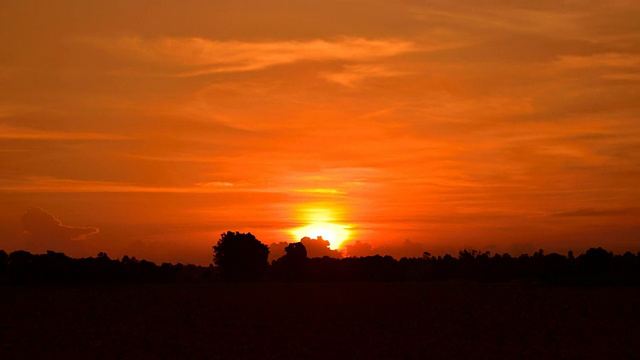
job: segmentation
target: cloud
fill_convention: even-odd
[[[329,248],[330,244],[329,241],[325,240],[319,235],[316,239],[314,239],[307,237],[303,237],[300,242],[305,246],[309,258],[318,258],[327,256],[334,258],[341,258],[342,256],[341,252],[337,250],[332,250]]]
[[[357,241],[354,243],[348,244],[345,246],[347,257],[356,257],[371,256],[375,254],[371,244],[366,242]]]
[[[174,186],[144,186],[125,183],[106,181],[93,181],[70,179],[62,179],[51,177],[27,177],[16,180],[6,180],[0,181],[0,191],[11,192],[48,192],[71,193],[173,193],[214,193],[227,192],[244,193],[269,192],[282,192],[286,191],[275,188],[258,188],[246,186],[244,187],[237,186],[229,182],[211,182],[197,183],[191,186],[178,187]]]
[[[333,258],[342,258],[342,253],[338,250],[333,250],[329,248],[330,244],[329,241],[325,240],[320,236],[315,239],[307,237],[303,237],[300,242],[306,247],[308,258],[321,258],[327,256]],[[269,245],[270,252],[269,257],[270,261],[276,260],[285,255],[285,248],[290,244],[287,242],[279,242],[277,243],[273,243]]]
[[[114,38],[99,38],[85,39],[88,43],[115,55],[139,61],[172,67],[172,75],[189,77],[208,74],[251,71],[259,70],[278,65],[289,64],[301,61],[328,61],[332,60],[353,61],[364,61],[394,56],[417,50],[416,46],[411,42],[395,39],[386,39],[344,38],[337,40],[275,41],[267,42],[219,41],[200,38],[159,38],[151,39],[134,36]]]
[[[637,54],[615,53],[602,53],[585,56],[560,56],[554,65],[561,71],[579,71],[600,77],[606,80],[616,80],[637,81],[640,76],[638,69],[640,66],[640,58]]]
[[[30,207],[22,216],[22,220],[24,232],[26,236],[27,241],[39,244],[45,244],[58,245],[62,242],[81,240],[87,237],[98,233],[99,229],[91,227],[75,227],[64,225],[54,216],[50,213],[38,207]]]
[[[637,69],[640,64],[640,56],[636,55],[620,53],[604,53],[600,54],[597,54],[585,56],[580,56],[570,55],[560,56],[556,65],[564,69],[580,69],[587,68],[610,67],[619,68],[617,67]]]
[[[599,209],[587,208],[570,211],[562,212],[551,214],[551,216],[566,217],[591,217],[610,216],[633,215],[638,215],[640,212],[640,208],[631,207],[629,208],[603,209]]]
[[[286,254],[285,248],[290,244],[287,242],[280,242],[278,243],[273,243],[269,245],[269,261],[273,261],[278,259]]]
[[[378,77],[390,77],[404,75],[405,73],[393,70],[381,65],[360,64],[358,65],[346,65],[342,72],[331,72],[323,73],[319,75],[329,81],[334,82],[347,87],[353,87],[367,78]]]
[[[442,24],[459,32],[472,39],[479,39],[497,33],[519,32],[536,33],[550,32],[555,30],[567,32],[574,32],[572,17],[565,14],[548,13],[536,11],[505,9],[497,10],[492,8],[484,9],[477,5],[467,6],[455,6],[436,8],[428,6],[416,6],[411,11],[416,20],[425,22]]]
[[[52,131],[47,131],[14,127],[0,124],[0,139],[38,140],[126,140],[131,138],[127,136],[109,134],[78,132]]]
[[[214,187],[212,188],[219,187],[230,187],[234,186],[234,184],[230,182],[216,181],[213,181],[209,182],[202,182],[196,183],[196,186],[201,187],[209,188]]]
[[[370,243],[366,242],[356,241],[345,246],[347,256],[353,257],[357,257],[377,255],[390,255],[397,259],[404,257],[421,257],[424,252],[427,251],[427,245],[418,243],[406,239],[403,243],[395,244],[389,244],[374,248]]]
[[[311,189],[296,189],[292,190],[295,192],[304,193],[316,194],[325,195],[339,195],[346,194],[346,191],[336,189],[324,188],[315,188]]]

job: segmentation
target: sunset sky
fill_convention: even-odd
[[[127,254],[155,261],[210,263],[214,244],[224,230],[250,231],[266,244],[295,240],[314,229],[338,234],[331,247],[340,248],[359,240],[376,251],[396,256],[451,252],[464,248],[517,254],[539,250],[566,252],[598,245],[617,252],[640,250],[640,3],[636,0],[588,1],[305,1],[88,1],[0,0],[0,250],[57,251],[73,256],[93,256],[103,250],[114,258]]]

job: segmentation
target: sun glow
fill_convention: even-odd
[[[320,237],[325,240],[329,241],[331,249],[337,249],[351,236],[351,226],[343,224],[339,224],[334,221],[334,217],[330,211],[323,209],[305,209],[303,212],[303,221],[308,224],[297,228],[289,230],[297,242],[304,237],[309,237],[313,239]]]
[[[309,225],[294,229],[291,232],[295,237],[297,241],[304,237],[309,237],[313,239],[320,237],[325,240],[329,241],[331,250],[339,248],[344,241],[348,239],[350,232],[347,227],[348,226],[328,223],[315,223]]]

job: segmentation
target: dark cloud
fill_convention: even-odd
[[[414,242],[407,239],[404,242],[396,244],[385,245],[378,247],[373,247],[370,243],[366,242],[356,241],[345,246],[347,256],[352,257],[359,257],[377,255],[382,255],[384,256],[389,255],[397,259],[404,257],[422,257],[423,253],[428,250],[426,245]]]
[[[271,261],[276,260],[285,255],[285,248],[290,244],[287,242],[281,242],[277,243],[273,243],[269,245],[269,261]]]
[[[301,243],[305,246],[309,258],[315,258],[328,256],[334,258],[341,258],[343,254],[339,251],[330,249],[330,242],[323,239],[320,235],[316,239],[312,239],[308,237],[301,238]]]
[[[417,243],[407,239],[405,239],[404,242],[397,244],[392,244],[379,247],[374,249],[375,252],[382,255],[389,255],[395,258],[399,259],[403,257],[422,257],[423,253],[428,250],[426,244]]]
[[[319,235],[315,240],[308,237],[302,238],[300,242],[304,245],[307,252],[307,256],[310,258],[321,258],[326,256],[334,258],[342,258],[342,253],[338,250],[334,250],[330,249],[330,242],[324,239]],[[286,254],[285,248],[290,244],[287,242],[271,243],[268,250],[270,250],[269,257],[269,261],[276,260]]]
[[[40,248],[43,246],[55,249],[64,245],[69,242],[83,239],[99,232],[99,229],[91,227],[75,227],[64,225],[54,216],[50,213],[38,207],[30,207],[22,216],[23,232],[26,240],[30,247]]]
[[[357,241],[354,243],[348,244],[345,246],[346,252],[347,257],[358,257],[371,256],[375,254],[373,250],[372,245],[366,242]]]

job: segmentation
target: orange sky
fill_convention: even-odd
[[[532,252],[541,247],[551,251],[581,250],[600,245],[615,251],[640,250],[640,7],[637,1],[291,1],[65,1],[23,0],[0,2],[0,248],[38,252],[53,248],[74,256],[88,256],[104,250],[114,258],[127,254],[156,261],[210,263],[212,246],[224,230],[251,231],[265,243],[293,240],[292,230],[320,220],[351,232],[348,242],[359,240],[393,255],[416,255],[470,248],[513,253]]]

